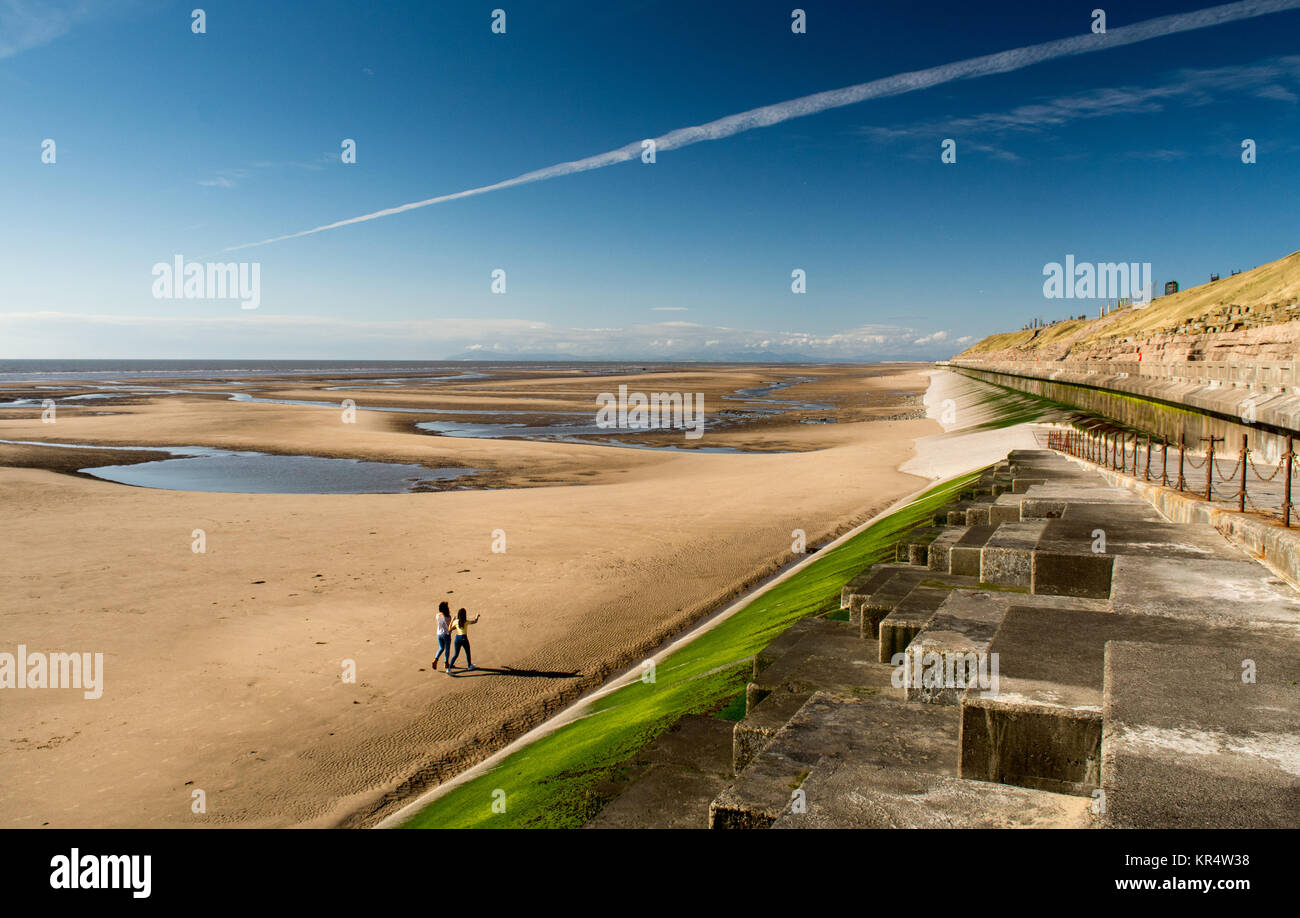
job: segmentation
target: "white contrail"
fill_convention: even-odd
[[[1095,34],[1087,33],[832,90],[746,111],[704,124],[672,131],[654,139],[655,151],[672,150],[703,141],[712,140],[876,98],[897,95],[953,81],[1018,70],[1044,61],[1118,47],[1155,38],[1298,8],[1300,0],[1245,0],[1192,12],[1165,16]],[[638,158],[643,150],[641,139],[611,151],[529,172],[497,183],[417,201],[301,231],[224,249],[228,252],[296,238],[462,198],[565,175],[592,170]]]

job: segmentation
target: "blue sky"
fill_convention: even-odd
[[[755,107],[1090,31],[1092,4],[916,4],[806,3],[807,34],[790,32],[792,2],[589,2],[490,0],[484,4],[207,3],[205,35],[191,32],[191,3],[0,0],[0,178],[6,297],[0,303],[0,357],[347,358],[429,359],[524,354],[636,359],[800,355],[816,359],[939,358],[961,349],[964,339],[1020,327],[1030,318],[1096,312],[1096,302],[1044,300],[1042,267],[1055,260],[1151,262],[1155,279],[1191,284],[1288,255],[1296,246],[1300,132],[1300,11],[1282,12],[848,106],[638,159],[235,252],[224,249],[502,180]],[[262,303],[251,311],[228,299],[154,299],[152,267],[181,253],[189,260],[259,262]],[[1105,4],[1110,29],[1201,5]],[[957,140],[957,163],[940,163],[940,141]],[[1256,140],[1258,162],[1241,163],[1241,139]],[[339,161],[343,138],[357,141],[356,164]],[[792,269],[807,271],[807,293],[791,293]],[[506,10],[506,34],[491,33],[492,8]],[[489,291],[493,269],[506,270],[507,293]],[[41,163],[43,139],[56,141],[57,163]]]

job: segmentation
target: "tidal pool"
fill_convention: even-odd
[[[109,447],[80,444],[3,440],[15,444],[71,448],[172,453],[173,458],[133,464],[89,467],[78,470],[83,474],[128,485],[160,489],[207,492],[305,494],[404,493],[432,483],[452,481],[478,473],[478,469],[458,467],[428,468],[419,464],[368,461],[359,459],[282,455],[194,446],[178,447]]]

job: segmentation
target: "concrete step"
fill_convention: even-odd
[[[1126,508],[1131,511],[1133,517],[1151,518],[1155,511],[1152,507],[1128,489],[1097,485],[1089,486],[1053,482],[1030,488],[1022,497],[1020,508],[1021,520],[1055,518],[1062,518],[1068,513],[1113,513],[1117,519]]]
[[[628,761],[619,780],[598,786],[596,794],[616,794],[584,828],[706,828],[709,802],[730,782],[732,722],[710,717],[687,715]]]
[[[1006,473],[998,472],[993,475],[992,480],[991,493],[995,500],[1003,494],[1012,492],[1014,477]]]
[[[1101,553],[1113,555],[1138,555],[1143,557],[1236,560],[1243,560],[1240,551],[1211,526],[1202,524],[1178,524],[1160,521],[1127,520],[1117,519],[1104,523],[1068,518],[1044,520],[1037,547],[1041,550],[1063,552],[1091,552],[1095,545]]]
[[[771,826],[791,802],[792,796],[813,767],[825,757],[873,765],[950,775],[955,773],[958,721],[954,709],[930,705],[916,705],[885,698],[862,699],[820,692],[814,694],[709,806],[709,826],[716,828],[765,828]]]
[[[980,553],[979,578],[983,583],[1030,588],[1032,579],[1033,554],[1049,522],[1045,520],[1001,523],[985,543]]]
[[[1197,623],[1149,615],[1127,615],[1066,608],[1011,605],[988,648],[997,657],[999,674],[997,693],[968,689],[961,699],[962,737],[960,775],[966,777],[1065,793],[1089,795],[1100,786],[1104,646],[1108,640],[1146,641],[1167,644],[1221,645],[1232,638],[1231,630],[1207,628]]]
[[[770,693],[761,699],[733,729],[732,775],[738,774],[767,744],[786,724],[811,696],[812,692],[794,692],[779,690]]]
[[[902,828],[1090,828],[1093,823],[1089,799],[1035,790],[837,758],[825,757],[817,762],[803,783],[802,813],[789,804],[771,828],[889,829]]]
[[[880,664],[891,663],[895,654],[903,653],[912,640],[933,617],[950,593],[950,589],[918,585],[878,624],[878,657]]]
[[[977,684],[978,677],[991,675],[994,664],[990,654],[990,645],[1007,612],[1013,605],[1046,608],[1072,608],[1087,611],[1109,612],[1108,604],[1095,600],[1054,597],[1040,597],[1018,592],[971,589],[954,589],[922,631],[908,644],[904,684],[905,697],[910,701],[954,705],[959,704],[968,686]],[[987,688],[987,683],[979,682],[980,687]],[[949,660],[952,674],[949,678]]]
[[[860,636],[865,640],[875,640],[879,638],[879,622],[891,613],[920,585],[975,586],[978,578],[954,574],[948,574],[915,567],[909,567],[895,572],[894,576],[886,580],[875,592],[858,603]]]
[[[950,573],[978,578],[980,571],[980,554],[984,546],[998,528],[990,525],[971,525],[960,539],[952,545],[949,551]]]
[[[841,608],[850,610],[850,621],[856,623],[859,619],[863,602],[868,599],[896,573],[902,570],[911,570],[911,566],[894,563],[878,563],[857,575],[841,590]]]
[[[972,505],[971,501],[960,500],[949,504],[943,509],[936,513],[936,523],[942,522],[949,526],[965,526],[967,512]],[[938,519],[942,516],[942,520]]]
[[[883,581],[871,594],[856,600],[860,638],[869,640],[878,637],[878,623],[924,579],[935,574],[927,569],[923,570],[910,566],[904,570],[895,570],[892,575]]]
[[[1164,520],[1157,510],[1146,502],[1131,504],[1114,504],[1103,502],[1066,502],[1059,518],[1066,519],[1076,522],[1086,522],[1103,525],[1116,523],[1121,520],[1155,522]]]
[[[1139,560],[1128,568],[1147,569],[1154,559],[1177,559],[1195,562],[1198,566],[1208,562],[1223,561],[1229,565],[1246,563],[1240,552],[1210,526],[1117,518],[1100,522],[1072,517],[1047,520],[1032,554],[1031,588],[1034,593],[1102,598],[1112,596],[1116,558],[1132,556]]]
[[[1115,558],[1113,577],[1112,602],[1115,612],[1158,615],[1197,622],[1204,625],[1230,627],[1273,627],[1288,635],[1300,622],[1300,594],[1262,565],[1241,555],[1238,560],[1205,560],[1186,558],[1160,558],[1132,555]]]
[[[1229,649],[1113,641],[1106,645],[1102,751],[1103,824],[1110,827],[1173,828],[1300,828],[1300,641],[1266,633],[1255,638],[1238,633],[1241,643]]]
[[[756,679],[762,671],[775,662],[793,647],[805,636],[815,631],[842,627],[842,623],[835,622],[815,617],[808,617],[797,621],[780,633],[755,655],[751,678]]]
[[[950,572],[950,552],[952,545],[958,542],[967,531],[967,527],[963,526],[944,527],[940,534],[928,546],[927,565],[930,570],[945,573]]]
[[[1102,524],[1070,518],[1029,520],[1002,524],[981,549],[980,577],[982,582],[1011,585],[1028,585],[1035,594],[1107,598],[1111,592],[1115,556],[1130,555],[1206,560],[1217,559],[1240,559],[1240,553],[1210,526],[1178,525],[1165,522],[1117,519]]]
[[[1021,521],[1021,505],[1024,499],[1024,495],[1004,493],[989,507],[989,525],[995,525]]]
[[[903,536],[895,546],[895,558],[897,562],[923,566],[928,566],[928,547],[942,531],[941,527],[932,526],[916,527]]]
[[[766,668],[746,687],[746,711],[754,711],[760,702],[775,692],[809,693],[820,690],[831,690],[853,695],[885,694],[902,697],[902,688],[891,685],[892,668],[878,663],[875,645],[862,641],[849,623],[830,622],[841,627],[834,633],[817,632],[804,636],[773,664]]]
[[[990,525],[990,510],[994,506],[993,499],[982,502],[978,501],[974,503],[966,510],[964,522],[967,526],[973,527]]]

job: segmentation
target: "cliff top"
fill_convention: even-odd
[[[1058,358],[1120,341],[1126,338],[1149,338],[1159,334],[1202,334],[1233,331],[1300,320],[1300,250],[1269,264],[1154,299],[1146,308],[1126,307],[1114,310],[1104,317],[1088,320],[1068,320],[1042,328],[990,335],[960,354],[956,358],[984,355],[1010,350],[1030,352],[1049,350]]]

